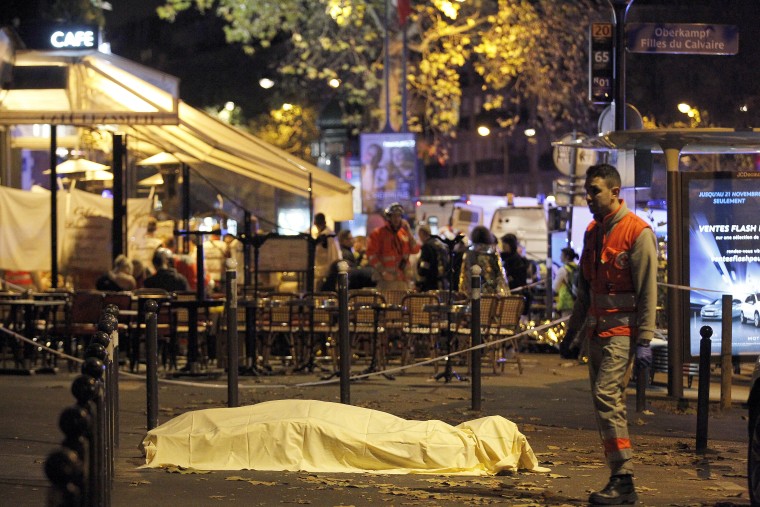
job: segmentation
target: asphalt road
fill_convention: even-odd
[[[144,461],[138,446],[146,432],[146,398],[143,380],[122,375],[120,386],[120,437],[111,499],[113,507],[138,505],[195,506],[227,504],[266,505],[299,504],[319,506],[380,505],[457,506],[466,505],[585,505],[589,492],[604,485],[607,475],[591,408],[586,367],[548,354],[524,354],[525,373],[521,376],[511,362],[499,376],[484,368],[481,412],[472,412],[471,382],[432,380],[432,366],[419,367],[390,381],[380,376],[350,384],[351,404],[381,410],[409,419],[439,419],[452,424],[487,415],[501,415],[517,423],[545,467],[552,468],[549,474],[523,473],[492,477],[472,477],[429,475],[331,474],[292,472],[231,471],[203,473],[199,471],[138,468]],[[636,414],[634,391],[629,391],[629,422],[636,455],[636,479],[641,505],[663,506],[748,505],[746,486],[746,412],[740,404],[746,400],[748,375],[735,376],[732,408],[722,413],[713,401],[709,419],[708,450],[704,455],[695,453],[696,411],[696,382],[680,403],[667,397],[662,376],[649,388],[647,410]],[[0,376],[0,463],[0,482],[3,486],[0,505],[44,506],[49,484],[43,473],[44,460],[63,438],[56,421],[62,409],[74,403],[70,390],[73,373],[28,377]],[[340,401],[339,384],[299,387],[293,384],[318,380],[314,373],[241,378],[240,404],[249,404],[284,398]],[[161,384],[159,395],[159,423],[192,409],[226,406],[225,377],[188,384]],[[720,384],[713,378],[711,398],[718,400]]]

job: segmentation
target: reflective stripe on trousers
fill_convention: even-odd
[[[589,366],[591,389],[597,423],[605,453],[606,459],[612,475],[633,474],[632,451],[628,432],[627,421],[625,389],[631,376],[635,347],[632,347],[632,338],[628,336],[615,336],[604,339],[594,335],[589,338]]]

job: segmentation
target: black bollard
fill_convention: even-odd
[[[80,460],[85,460],[85,445],[86,439],[90,437],[92,433],[92,426],[93,422],[90,414],[85,408],[78,405],[75,405],[64,409],[59,418],[59,427],[65,436],[62,445],[76,452]]]
[[[103,465],[101,444],[99,435],[100,429],[100,420],[101,415],[98,411],[98,406],[96,402],[101,397],[102,385],[96,378],[84,374],[76,377],[72,384],[72,392],[79,405],[87,409],[93,419],[92,426],[92,431],[87,440],[88,455],[85,460],[87,464],[86,470],[87,478],[84,491],[85,505],[94,506],[104,504],[103,497],[103,479],[102,475]]]
[[[236,261],[230,258],[226,260],[226,281],[225,285],[226,291],[226,295],[227,335],[227,348],[228,362],[227,366],[228,374],[228,407],[239,407],[238,394],[239,357],[238,346],[237,313],[238,303],[237,297]]]
[[[730,409],[732,401],[733,367],[732,354],[732,330],[733,326],[732,307],[733,296],[725,293],[722,297],[722,316],[721,339],[721,374],[720,409],[723,411]]]
[[[696,441],[696,449],[697,453],[703,453],[707,450],[708,432],[709,399],[710,389],[710,370],[711,338],[713,331],[710,326],[702,326],[700,329],[701,340],[700,341],[700,354],[698,382],[697,418]]]
[[[349,332],[348,293],[348,264],[344,261],[338,262],[338,292],[339,320],[338,324],[339,330],[339,337],[340,363],[339,367],[340,371],[340,397],[341,403],[350,405],[350,382],[351,350]]]
[[[107,406],[106,402],[105,381],[104,377],[108,358],[107,348],[98,343],[91,343],[85,351],[85,361],[82,366],[83,375],[90,376],[95,380],[99,387],[97,394],[90,402],[90,406],[94,405],[93,447],[94,451],[92,458],[93,473],[90,480],[93,485],[91,489],[94,493],[90,495],[90,500],[100,506],[109,507],[111,467],[111,458],[109,442]]]
[[[61,448],[51,453],[46,460],[44,466],[45,474],[54,486],[49,494],[48,505],[54,506],[79,507],[83,505],[84,495],[82,489],[84,474],[81,461],[73,450],[65,448]]]
[[[636,364],[635,366],[636,370],[636,412],[643,412],[646,408],[646,390],[648,383],[650,372],[650,368]]]
[[[472,410],[477,411],[481,411],[481,364],[482,350],[478,347],[482,344],[481,329],[481,277],[480,279],[481,268],[476,264],[471,269],[471,343],[473,350],[471,351],[472,381],[471,391],[472,401]]]
[[[157,351],[157,318],[158,302],[151,300],[145,301],[146,319],[146,367],[147,371],[146,376],[147,412],[147,429],[151,430],[158,425],[158,399],[157,364],[158,360]]]
[[[113,383],[115,377],[113,373],[114,365],[114,345],[118,340],[118,316],[112,312],[104,309],[97,324],[98,329],[108,335],[109,340],[105,346],[107,355],[104,365],[104,370],[101,378],[104,386],[103,396],[104,412],[104,417],[102,422],[105,451],[106,475],[106,485],[110,492],[111,481],[114,474],[114,458],[113,454],[114,438],[114,420],[115,408],[113,404],[112,393],[119,388]],[[107,500],[109,495],[105,495]]]
[[[120,310],[118,305],[111,303],[104,306],[103,312],[112,315],[116,318],[117,327],[111,334],[111,361],[107,376],[109,384],[108,388],[109,410],[112,432],[112,442],[115,448],[119,447],[119,359],[120,352],[119,343],[118,319]]]

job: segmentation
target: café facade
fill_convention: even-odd
[[[177,201],[177,227],[190,227],[190,216],[208,209],[191,209],[192,195],[203,192],[227,196],[226,205],[243,209],[245,216],[268,215],[273,228],[277,226],[278,204],[296,202],[312,216],[321,210],[336,222],[353,219],[352,186],[344,180],[180,100],[180,79],[98,49],[97,30],[86,27],[54,28],[49,35],[49,48],[23,50],[9,30],[0,30],[0,186],[26,190],[36,185],[59,191],[49,193],[50,234],[35,233],[32,242],[0,245],[0,269],[40,269],[39,264],[48,264],[55,274],[61,254],[61,228],[67,220],[62,190],[72,190],[60,181],[71,174],[57,174],[62,152],[76,160],[87,146],[86,156],[106,166],[106,172],[89,173],[75,184],[81,188],[90,179],[107,179],[108,201],[112,205],[110,257],[128,252],[135,233],[128,229],[156,210],[135,212],[129,207],[144,210],[137,191],[146,163],[159,159],[152,168],[182,184],[182,190],[170,192]],[[24,238],[30,225],[23,220],[7,221],[0,217],[4,224],[14,224],[19,230],[0,233],[5,238]],[[31,258],[37,259],[34,266],[18,265]],[[0,213],[13,204],[0,204]],[[33,250],[39,255],[19,254]]]

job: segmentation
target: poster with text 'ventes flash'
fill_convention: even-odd
[[[714,172],[710,173],[683,173],[683,190],[685,241],[688,253],[685,269],[687,282],[690,287],[688,311],[689,325],[689,351],[692,356],[699,356],[701,336],[699,330],[706,325],[712,328],[712,355],[719,354],[721,348],[722,294],[731,294],[732,355],[759,354],[760,347],[760,172]],[[670,251],[669,256],[679,254]]]

